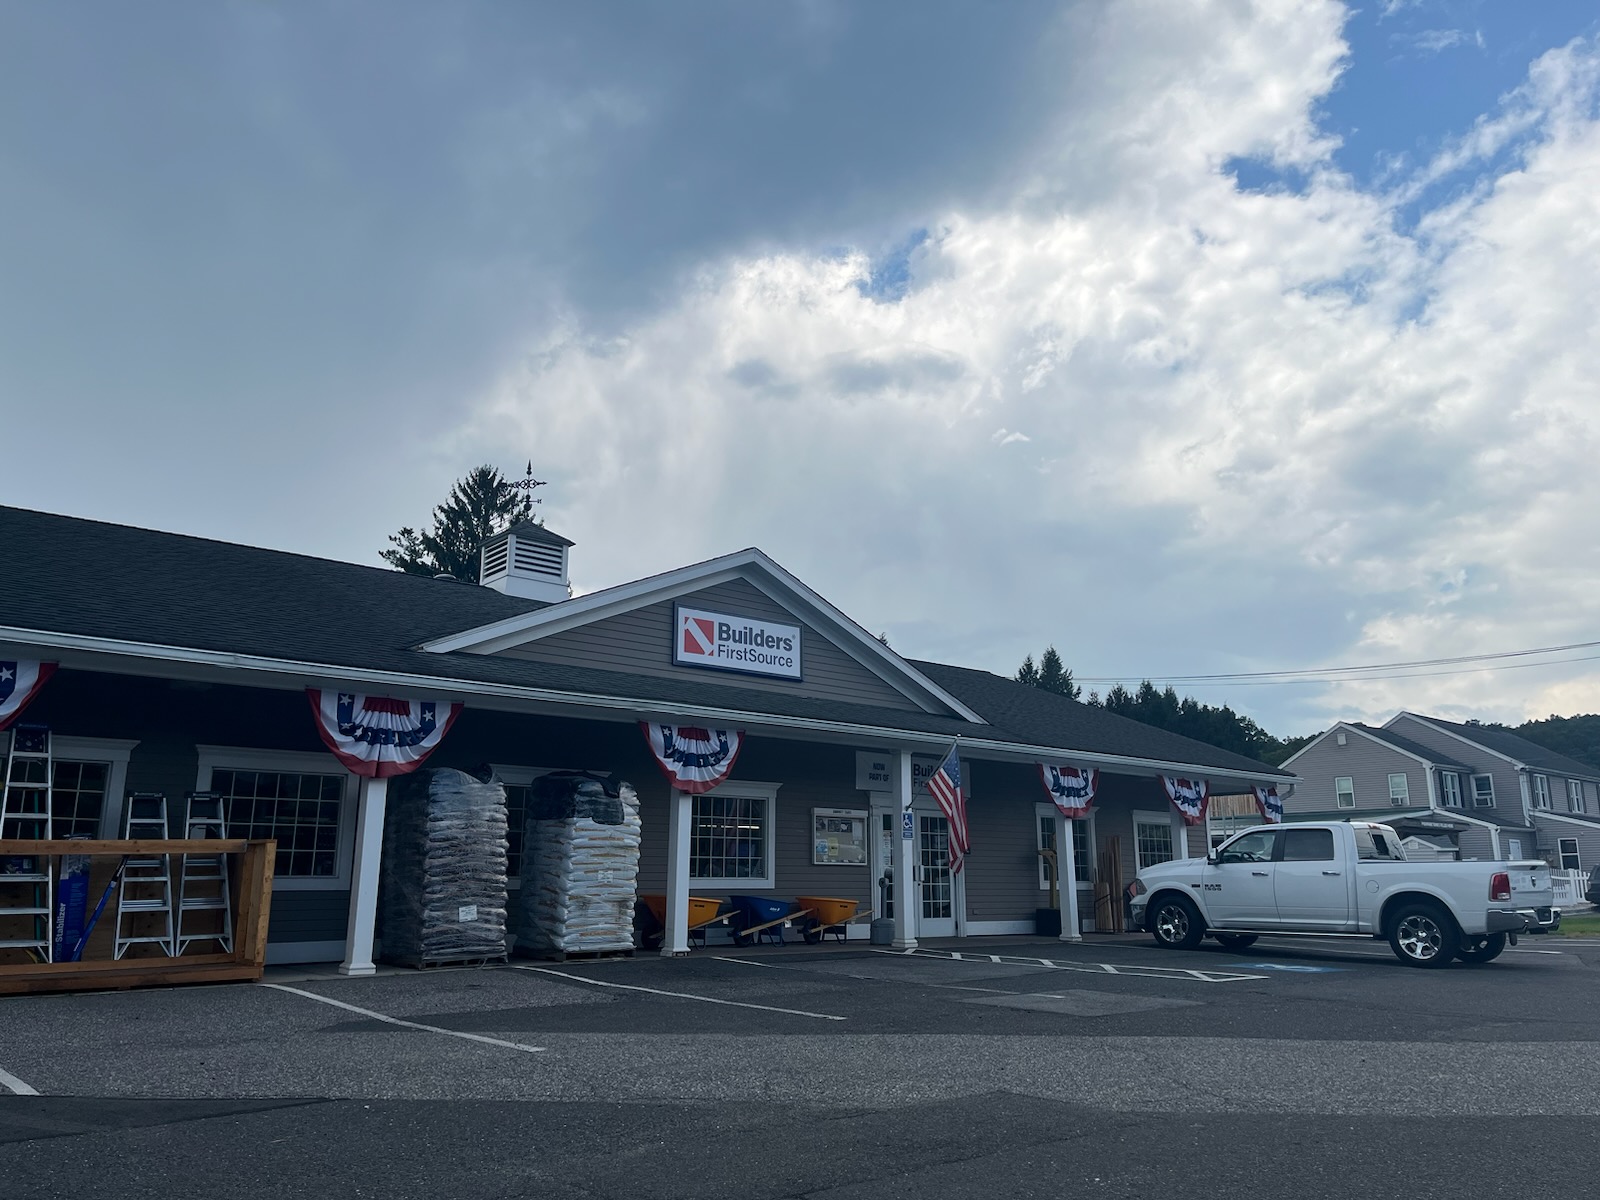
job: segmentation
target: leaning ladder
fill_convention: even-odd
[[[177,930],[174,954],[182,955],[193,942],[215,941],[223,953],[232,953],[232,918],[227,856],[223,855],[185,854],[181,856],[178,884]],[[216,792],[192,792],[187,795],[184,837],[193,840],[226,838],[226,828],[222,797]],[[221,928],[196,930],[189,914],[220,913]],[[201,918],[204,923],[210,923],[211,918]]]
[[[169,957],[174,951],[174,921],[170,854],[127,858],[118,893],[114,957],[120,961],[130,947],[140,944],[157,944]],[[130,793],[124,815],[123,836],[127,839],[165,840],[168,836],[167,801],[164,793]],[[156,917],[161,920],[160,933],[147,932]]]
[[[53,803],[53,767],[51,735],[47,726],[19,724],[12,729],[3,778],[0,782],[0,839],[45,840],[50,839]],[[52,962],[53,861],[44,855],[0,856],[0,949],[22,949],[41,962]]]

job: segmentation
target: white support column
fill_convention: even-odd
[[[362,778],[360,786],[354,857],[348,918],[345,957],[338,969],[341,974],[357,976],[374,974],[373,949],[381,851],[386,805],[387,779]]]
[[[917,919],[919,890],[915,879],[918,860],[916,837],[915,816],[911,809],[912,798],[912,768],[911,753],[897,750],[894,755],[893,795],[897,826],[893,847],[895,930],[893,947],[913,950],[917,945]]]
[[[666,928],[660,953],[665,957],[688,956],[688,913],[690,889],[690,829],[692,821],[692,795],[675,789],[670,792],[669,842],[668,846]]]
[[[1082,940],[1081,929],[1078,911],[1074,832],[1074,823],[1057,810],[1055,838],[1062,925],[1060,936],[1061,941],[1077,942]]]
[[[1171,815],[1174,831],[1174,847],[1176,858],[1184,861],[1190,857],[1188,849],[1188,827],[1181,813],[1174,810]]]

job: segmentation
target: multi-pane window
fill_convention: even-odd
[[[532,790],[530,785],[504,784],[506,802],[508,854],[507,863],[507,875],[509,880],[519,880],[525,817],[527,806]]]
[[[1406,773],[1390,773],[1388,777],[1388,782],[1390,799],[1392,806],[1409,806],[1409,800],[1408,779]]]
[[[1581,871],[1581,862],[1577,838],[1559,838],[1558,843],[1558,849],[1562,870]]]
[[[1055,851],[1055,840],[1056,818],[1053,813],[1038,813],[1037,818],[1037,842],[1039,851]],[[1048,862],[1041,853],[1039,864],[1039,886],[1041,890],[1049,889],[1052,871]]]
[[[1081,885],[1090,882],[1090,840],[1087,820],[1069,820],[1068,824],[1072,832],[1074,860],[1074,876],[1076,883]],[[1054,812],[1040,812],[1037,817],[1038,823],[1037,840],[1038,850],[1055,850],[1056,817]],[[1049,869],[1041,855],[1039,871],[1039,886],[1042,891],[1049,888]]]
[[[1444,806],[1452,808],[1459,808],[1463,806],[1461,783],[1459,774],[1454,772],[1442,772],[1440,777]]]
[[[1548,810],[1551,806],[1548,777],[1542,774],[1534,774],[1533,781],[1534,804],[1536,808]]]
[[[1579,780],[1569,779],[1567,783],[1569,812],[1582,813],[1586,811],[1583,782]]]
[[[693,800],[690,849],[690,877],[703,880],[763,880],[769,877],[770,802],[765,798],[710,794],[695,796]]]
[[[1337,777],[1335,780],[1336,804],[1338,808],[1355,808],[1355,796],[1353,782],[1353,777]]]
[[[57,839],[74,838],[97,838],[100,832],[110,769],[107,763],[56,760],[53,765],[51,837]]]
[[[1473,794],[1475,807],[1493,807],[1495,802],[1495,796],[1492,776],[1487,774],[1479,774],[1472,777]]]
[[[338,873],[338,843],[345,777],[341,775],[277,771],[214,768],[211,789],[223,797],[229,835],[233,837],[277,839],[274,875],[289,878],[335,877]]]
[[[1087,821],[1078,820],[1069,823],[1072,830],[1073,840],[1075,876],[1080,884],[1092,882],[1090,829]]]
[[[1175,859],[1172,825],[1167,822],[1149,822],[1138,820],[1135,827],[1137,869],[1141,869]]]
[[[949,823],[946,817],[918,813],[918,843],[922,877],[921,891],[922,917],[929,920],[948,919],[953,916],[953,879],[949,866]]]

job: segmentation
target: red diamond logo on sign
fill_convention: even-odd
[[[713,621],[702,618],[686,616],[683,622],[683,653],[689,655],[715,656],[715,626]]]

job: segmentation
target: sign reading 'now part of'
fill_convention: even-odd
[[[801,631],[799,627],[728,614],[685,607],[676,607],[674,625],[673,662],[678,665],[733,671],[796,680],[801,680]]]

